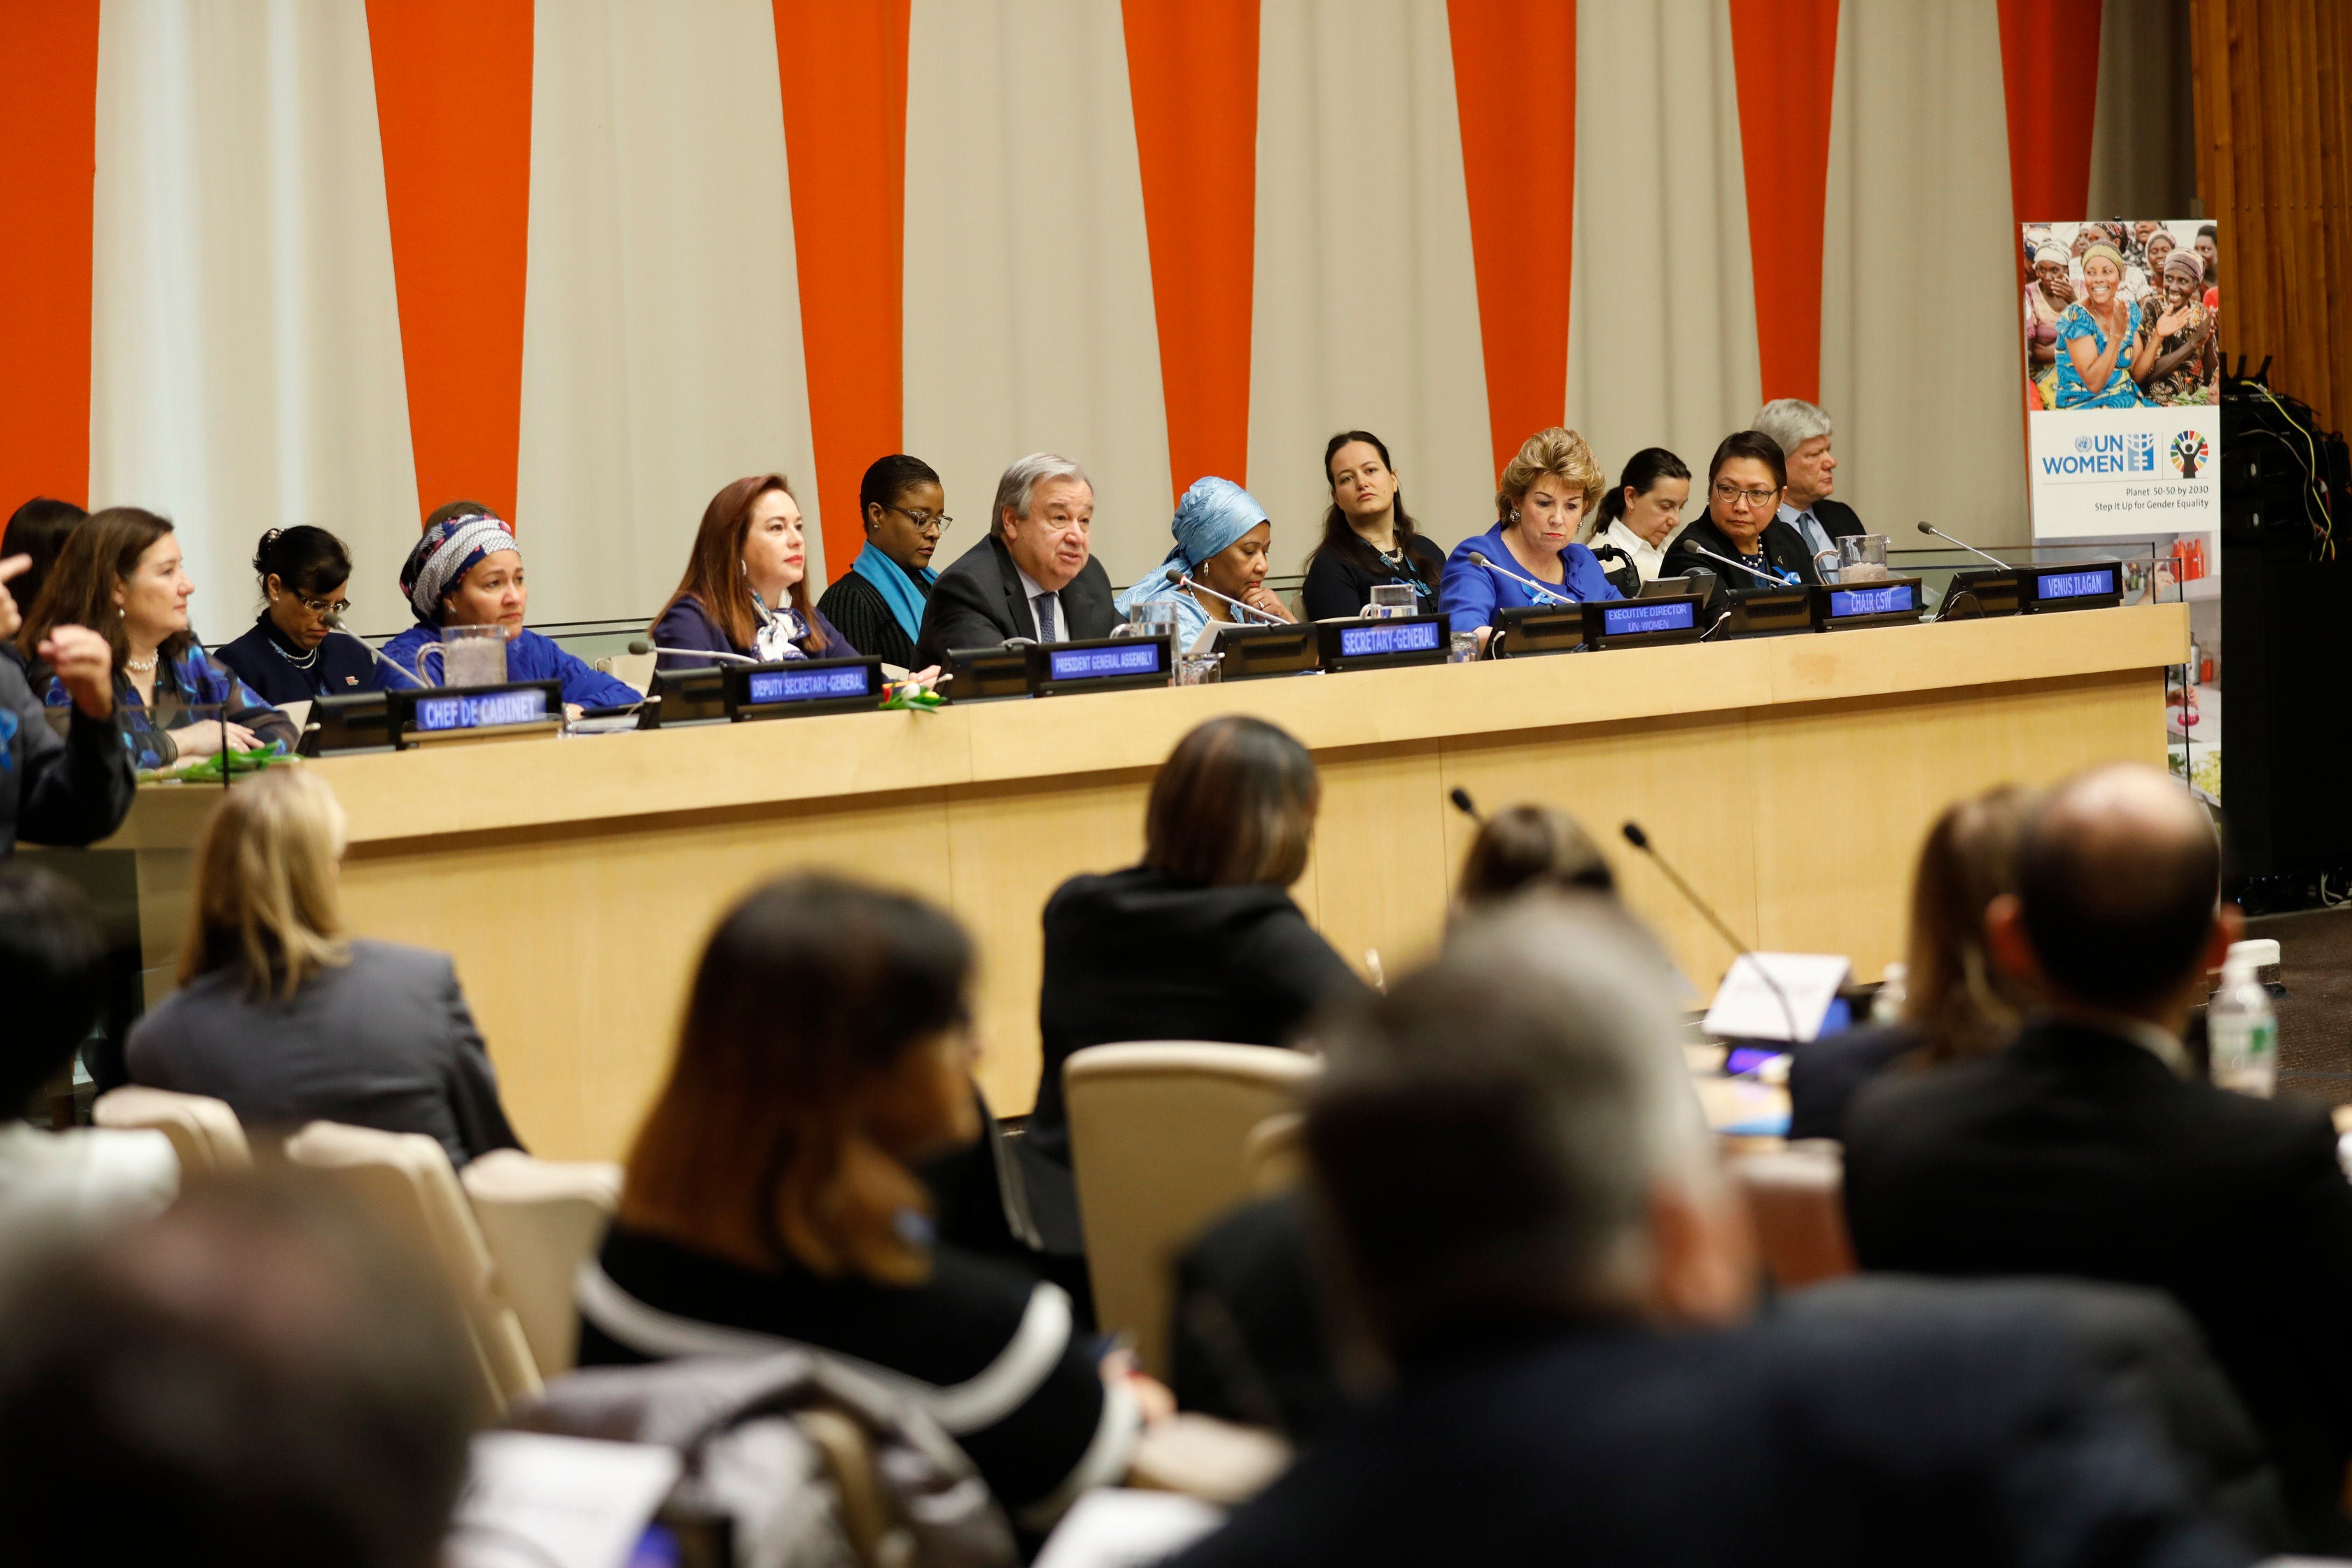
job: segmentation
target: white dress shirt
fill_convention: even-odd
[[[1016,563],[1015,568],[1024,598],[1032,609],[1033,617],[1038,621],[1037,640],[1041,642],[1058,642],[1070,640],[1070,634],[1066,616],[1064,613],[1059,591],[1047,592]],[[1051,601],[1054,626],[1048,636],[1042,618],[1037,616],[1038,601],[1041,596]]]
[[[1636,566],[1641,581],[1645,584],[1656,580],[1660,574],[1664,554],[1664,548],[1650,543],[1626,526],[1622,519],[1613,519],[1595,542],[1612,544],[1622,549]]]

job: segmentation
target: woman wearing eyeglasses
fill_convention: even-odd
[[[1699,567],[1716,574],[1717,591],[1708,603],[1710,614],[1722,608],[1724,591],[1769,588],[1773,578],[1790,584],[1818,583],[1820,579],[1801,535],[1776,516],[1787,481],[1785,457],[1777,443],[1759,430],[1742,430],[1724,438],[1710,462],[1706,513],[1686,525],[1666,554],[1659,575],[1668,578]]]
[[[849,569],[827,588],[816,606],[864,654],[903,668],[911,666],[924,611],[938,575],[929,563],[952,520],[945,514],[944,490],[937,472],[918,458],[898,453],[877,460],[866,472],[859,490],[866,544]]]
[[[252,561],[266,604],[253,628],[216,650],[216,658],[271,705],[378,689],[383,685],[381,664],[355,637],[334,635],[327,621],[350,608],[345,595],[352,567],[347,547],[322,527],[302,525],[264,533]]]

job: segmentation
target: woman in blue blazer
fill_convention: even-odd
[[[1555,427],[1530,436],[1501,475],[1496,500],[1499,520],[1485,533],[1462,541],[1449,555],[1441,582],[1441,606],[1452,618],[1453,630],[1478,629],[1483,652],[1498,612],[1524,605],[1622,598],[1589,548],[1573,542],[1584,519],[1601,496],[1605,480],[1584,439],[1574,431]]]

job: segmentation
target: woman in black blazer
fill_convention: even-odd
[[[1659,575],[1670,578],[1696,566],[1715,574],[1717,586],[1707,605],[1710,616],[1724,608],[1726,590],[1746,591],[1769,588],[1766,577],[1780,577],[1790,585],[1816,584],[1821,580],[1801,534],[1776,516],[1787,482],[1785,460],[1779,446],[1762,433],[1750,430],[1732,433],[1718,447],[1709,466],[1706,513],[1686,525],[1667,551]]]
[[[520,1147],[501,1106],[491,1065],[446,954],[346,937],[339,910],[339,866],[345,833],[342,812],[327,785],[308,769],[272,769],[224,794],[196,850],[194,906],[174,992],[134,1027],[125,1047],[132,1082],[226,1100],[246,1124],[290,1131],[313,1119],[430,1135],[461,1165],[491,1149]]]
[[[1040,1013],[1044,1058],[1036,1104],[1021,1143],[1066,1169],[1070,1156],[1061,1071],[1069,1056],[1088,1046],[1134,1040],[1201,1039],[1259,1045],[1285,1045],[1323,1001],[1360,990],[1362,984],[1286,892],[1305,869],[1319,799],[1319,781],[1306,748],[1282,730],[1256,719],[1228,715],[1202,723],[1181,742],[1156,775],[1148,802],[1144,861],[1122,871],[1073,878],[1055,892],[1044,915],[1045,956]]]

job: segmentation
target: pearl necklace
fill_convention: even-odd
[[[145,659],[125,658],[124,667],[130,672],[142,674],[153,671],[157,668],[158,655],[151,654]]]

